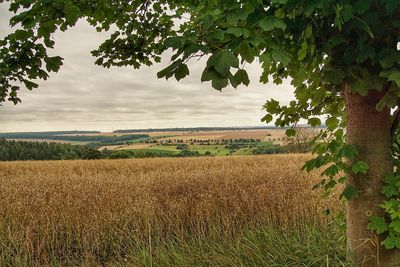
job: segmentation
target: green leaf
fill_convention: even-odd
[[[394,61],[393,57],[387,56],[383,58],[379,61],[379,62],[382,67],[386,69],[392,67],[394,63]]]
[[[226,32],[230,34],[232,34],[236,37],[238,37],[242,36],[242,30],[239,28],[228,28]]]
[[[268,114],[264,116],[261,120],[263,122],[268,123],[272,121],[273,120],[273,116],[270,114]]]
[[[288,0],[271,0],[271,4],[282,4],[282,5],[286,4]]]
[[[79,18],[81,14],[81,11],[79,7],[75,5],[67,5],[66,7],[65,5],[64,12],[67,23],[71,25],[71,24],[75,24],[76,22]]]
[[[263,63],[269,64],[271,60],[271,58],[270,54],[266,53],[264,53],[259,56],[259,60]]]
[[[396,236],[389,235],[383,242],[382,240],[382,245],[387,249],[391,249],[396,248],[394,247],[400,248],[400,238]]]
[[[276,112],[279,108],[280,107],[279,102],[273,99],[269,99],[271,100],[268,100],[266,104],[265,103],[264,108],[268,111],[266,112],[272,113],[276,113]]]
[[[229,50],[223,50],[221,51],[216,53],[211,56],[207,62],[207,66],[213,66],[217,72],[223,76],[223,77],[227,77],[231,67],[239,68],[239,62],[237,57]]]
[[[357,174],[360,173],[365,174],[367,173],[369,168],[368,164],[363,161],[358,161],[352,165],[352,169],[353,173]]]
[[[175,69],[180,65],[182,64],[181,61],[182,60],[180,60],[173,62],[173,63],[157,73],[157,77],[160,78],[165,77],[167,79],[171,77],[174,73]]]
[[[326,169],[322,174],[325,175],[332,177],[336,176],[338,174],[339,170],[339,169],[336,165],[332,165]]]
[[[308,124],[312,127],[320,126],[321,124],[321,120],[318,118],[309,118],[308,120]]]
[[[337,128],[339,122],[337,118],[335,117],[329,117],[326,121],[325,123],[328,128],[328,129],[333,130]]]
[[[381,234],[387,231],[388,230],[388,226],[386,223],[384,218],[382,217],[376,216],[372,216],[369,218],[369,222],[370,222],[367,227],[369,229],[377,232],[377,234]]]
[[[308,51],[308,45],[306,41],[305,40],[302,44],[301,48],[298,53],[298,59],[299,61],[303,60],[306,56]]]
[[[351,5],[347,4],[345,5],[344,5],[341,11],[341,14],[344,22],[346,22],[350,20],[354,16],[353,13],[353,7]]]
[[[325,1],[326,0],[313,0],[311,1],[307,1],[304,8],[304,13],[306,16],[310,16],[316,8],[318,8],[322,7]]]
[[[358,58],[357,56],[357,61],[360,63],[362,63],[368,59],[374,59],[374,58],[376,54],[375,49],[371,46],[366,46],[368,47],[363,47],[359,53]]]
[[[227,33],[233,34],[235,37],[239,37],[244,36],[246,38],[250,36],[250,31],[246,29],[240,28],[228,28],[227,31]]]
[[[215,31],[212,35],[214,38],[220,41],[224,40],[225,36],[224,31],[220,30],[216,30],[218,31]]]
[[[16,30],[14,34],[16,39],[18,40],[22,40],[25,39],[31,35],[32,34],[28,31],[22,30],[18,29],[20,30]]]
[[[397,220],[392,221],[389,226],[393,228],[395,232],[396,231],[398,233],[400,233],[400,219],[395,219]]]
[[[46,69],[50,72],[58,72],[62,63],[62,58],[58,56],[54,56],[56,57],[48,57],[44,58],[44,60],[46,64]]]
[[[286,131],[286,136],[291,137],[295,136],[296,134],[296,130],[292,128],[288,129]]]
[[[214,80],[215,79],[219,79],[222,77],[212,68],[205,68],[203,71],[201,78],[201,82]]]
[[[40,37],[49,38],[51,33],[53,33],[57,28],[56,23],[55,25],[54,21],[47,21],[40,25],[39,29],[38,30],[38,36]]]
[[[248,14],[249,13],[243,10],[239,10],[235,12],[229,12],[226,17],[228,24],[232,25],[236,24],[239,20],[245,20],[247,18]]]
[[[395,92],[391,90],[389,90],[381,99],[376,106],[376,108],[378,111],[382,111],[385,106],[387,106],[391,108],[393,108],[396,106],[397,102],[397,98],[398,98]]]
[[[384,185],[382,188],[382,193],[388,198],[390,198],[399,194],[398,189],[395,187],[391,185]]]
[[[186,64],[180,64],[177,68],[175,72],[175,77],[178,81],[187,76],[188,74],[189,76],[189,70]]]
[[[341,69],[331,69],[333,70],[329,70],[324,73],[324,77],[326,80],[327,81],[334,84],[338,84],[344,80],[342,79],[346,77],[346,76],[345,72]]]
[[[357,150],[356,150],[355,146],[351,145],[349,145],[345,144],[340,150],[338,154],[339,157],[344,157],[351,160],[355,158],[358,154]]]
[[[393,71],[393,72],[389,74],[388,79],[388,80],[393,81],[400,87],[400,71]]]
[[[240,69],[235,73],[234,78],[235,82],[238,84],[242,83],[247,86],[248,86],[250,82],[247,72],[243,69]]]
[[[290,54],[287,52],[282,48],[277,48],[273,50],[272,51],[271,56],[274,61],[283,63],[285,65],[289,64],[291,59]]]
[[[234,74],[233,76],[230,72],[228,75],[228,79],[230,83],[232,86],[232,87],[236,88],[240,85],[240,81],[237,81],[234,76]]]
[[[359,194],[357,189],[353,186],[349,185],[347,186],[346,186],[341,195],[340,198],[344,198],[343,197],[347,200],[350,200],[356,197],[358,197]]]
[[[99,9],[95,9],[95,10],[92,15],[96,20],[102,20],[105,16],[105,12],[103,10]]]
[[[278,28],[281,29],[285,30],[286,28],[286,24],[281,20],[275,17],[268,17],[266,18],[265,18],[259,22],[259,26],[265,31],[270,31]]]
[[[34,88],[38,88],[38,84],[35,83],[28,80],[25,80],[23,81],[28,90],[32,90]]]
[[[358,14],[363,14],[370,9],[370,8],[372,1],[373,0],[357,0],[353,5],[353,10]]]
[[[241,56],[243,60],[247,61],[248,63],[252,63],[254,60],[256,54],[255,49],[251,47],[248,43],[242,43],[239,50]]]
[[[218,79],[213,79],[212,82],[212,87],[218,90],[222,90],[222,88],[226,87],[228,84],[228,79],[226,78],[220,78]]]

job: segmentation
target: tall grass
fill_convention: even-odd
[[[310,189],[317,180],[319,174],[309,174],[298,171],[308,156],[300,155],[274,156],[166,159],[138,159],[106,161],[12,162],[0,163],[0,266],[9,266],[171,266],[343,266],[344,244],[343,233],[336,224],[334,217],[343,208],[336,196],[321,200],[319,192]],[[325,215],[328,208],[331,215]]]

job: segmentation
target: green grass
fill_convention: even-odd
[[[156,140],[164,138],[166,138],[179,137],[179,135],[162,135],[158,136],[152,136],[151,139]]]
[[[179,240],[167,242],[154,247],[154,252],[151,260],[154,266],[260,266],[347,266],[345,262],[345,249],[343,241],[343,234],[333,229],[320,229],[312,227],[304,227],[303,229],[289,230],[283,230],[275,229],[270,226],[264,226],[257,229],[249,230],[236,237],[222,237],[214,236],[207,239],[203,239],[193,238],[185,241]],[[143,266],[149,266],[150,261],[150,257],[139,257],[133,262]],[[147,251],[143,251],[142,255],[146,255]]]
[[[138,149],[130,149],[130,151],[133,151],[137,153],[146,152],[150,152],[163,154],[167,155],[176,154],[176,152],[171,150],[161,149],[160,149],[156,147],[148,147],[150,148]]]
[[[161,150],[173,152],[180,152],[178,151],[180,150],[176,149],[176,145],[156,145],[152,146],[146,149],[151,150]]]
[[[241,148],[237,150],[237,151],[232,154],[234,155],[252,155],[252,151],[256,148],[254,147],[250,147],[245,148]]]
[[[269,147],[273,145],[273,142],[258,142],[257,141],[256,146],[261,147]]]
[[[151,140],[151,139],[150,137],[146,137],[144,138],[140,138],[127,141],[131,144],[135,144],[143,142],[147,140]]]
[[[200,153],[200,154],[204,154],[208,151],[214,155],[219,156],[223,156],[229,154],[230,150],[225,148],[225,145],[188,145],[188,150],[192,151],[196,151]],[[145,149],[141,149],[139,150],[152,151],[167,151],[177,153],[179,153],[181,150],[176,149],[177,144],[171,145],[166,144],[168,145],[155,145]]]
[[[186,237],[181,237],[152,235],[150,230],[147,241],[136,239],[135,233],[126,228],[116,236],[112,236],[118,232],[108,233],[99,240],[105,246],[93,247],[93,254],[88,256],[78,253],[79,249],[73,253],[61,257],[52,247],[48,248],[50,259],[49,266],[143,266],[204,267],[208,266],[233,267],[239,266],[248,267],[266,266],[271,267],[294,266],[351,266],[345,259],[345,243],[344,232],[340,230],[337,225],[317,226],[304,224],[286,229],[269,225],[263,225],[239,232],[229,234],[217,229],[213,232],[198,236],[188,233]],[[3,245],[8,245],[9,250],[0,251],[0,260],[1,266],[38,266],[44,264],[35,261],[32,255],[25,255],[23,249],[14,246],[6,240],[2,240]],[[74,233],[70,233],[70,238],[74,238]]]
[[[225,145],[189,145],[189,148],[187,148],[191,151],[197,151],[202,154],[205,154],[208,150],[212,155],[219,156],[223,156],[229,154],[230,150],[225,148]]]

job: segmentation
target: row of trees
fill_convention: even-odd
[[[113,150],[115,151],[104,149],[102,153],[103,158],[114,159],[140,158],[144,158],[167,157],[192,157],[203,156],[197,151],[191,151],[186,149],[182,149],[179,153],[168,152],[154,151],[147,151],[137,150],[139,151],[131,150]],[[205,156],[209,156],[212,154],[206,152]]]
[[[56,143],[36,142],[14,141],[9,141],[5,139],[0,139],[0,161],[29,160],[59,160],[82,159],[97,159],[102,157],[102,153],[98,150],[92,149],[86,146]]]

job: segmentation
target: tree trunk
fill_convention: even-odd
[[[393,173],[394,164],[391,155],[391,135],[390,131],[391,125],[391,120],[390,109],[386,108],[381,111],[377,111],[375,107],[385,93],[371,90],[368,95],[364,97],[356,93],[352,93],[348,85],[344,85],[343,91],[345,98],[347,119],[346,134],[346,143],[355,145],[359,153],[357,160],[361,160],[365,162],[370,166],[367,175],[348,175],[347,180],[347,185],[355,186],[359,192],[359,196],[349,201],[347,205],[347,239],[348,257],[358,266],[380,266],[385,267],[400,266],[400,253],[396,250],[385,250],[381,244],[382,238],[371,231],[367,229],[369,215],[383,215],[383,210],[378,206],[383,202],[384,197],[381,193],[382,181],[385,176]]]

